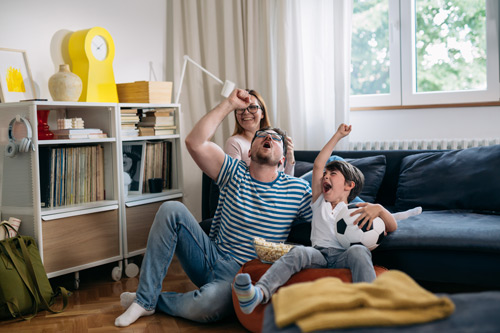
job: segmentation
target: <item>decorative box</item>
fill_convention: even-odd
[[[172,82],[139,81],[128,83],[117,84],[118,98],[120,103],[141,103],[164,104],[171,104],[172,88]]]

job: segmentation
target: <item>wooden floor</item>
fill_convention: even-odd
[[[51,279],[51,284],[64,287],[74,292],[69,300],[68,306],[64,312],[55,315],[45,311],[40,312],[37,316],[29,321],[20,321],[16,320],[0,322],[0,332],[30,333],[35,332],[51,333],[56,332],[129,332],[133,333],[152,332],[229,332],[234,333],[247,332],[239,323],[236,317],[227,318],[223,321],[212,324],[200,324],[186,320],[169,316],[162,313],[157,313],[148,317],[142,317],[135,323],[125,328],[114,327],[114,319],[125,311],[121,308],[119,296],[122,292],[127,291],[135,292],[138,282],[138,278],[123,278],[118,282],[111,280],[111,270],[116,264],[97,267],[80,272],[80,286],[78,290],[74,290],[74,274],[67,275]],[[174,260],[163,284],[164,290],[183,292],[195,289],[194,285],[188,279],[177,260]]]

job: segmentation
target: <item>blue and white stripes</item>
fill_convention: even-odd
[[[285,241],[289,233],[292,221],[297,217],[301,217],[311,222],[312,214],[310,205],[311,199],[311,190],[307,183],[300,179],[288,176],[281,172],[276,180],[270,183],[260,182],[252,178],[245,163],[239,160],[226,156],[217,181],[220,191],[218,207],[215,214],[210,233],[210,237],[217,243],[220,249],[229,254],[238,262],[242,264],[256,257],[252,244],[252,238],[259,237],[272,241]]]

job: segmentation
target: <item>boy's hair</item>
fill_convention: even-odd
[[[325,169],[329,171],[333,171],[335,170],[340,172],[344,177],[346,182],[354,182],[355,186],[351,190],[348,197],[348,202],[351,202],[355,197],[359,195],[364,185],[364,176],[362,172],[358,168],[347,162],[339,160],[336,160],[331,162],[326,165]]]

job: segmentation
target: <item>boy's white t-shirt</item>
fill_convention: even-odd
[[[336,206],[333,210],[331,203],[325,201],[323,194],[321,194],[314,203],[311,204],[313,214],[311,232],[311,240],[312,246],[327,248],[331,247],[339,249],[344,249],[337,239],[334,224],[336,222],[338,214],[346,204],[342,202],[336,205]]]

